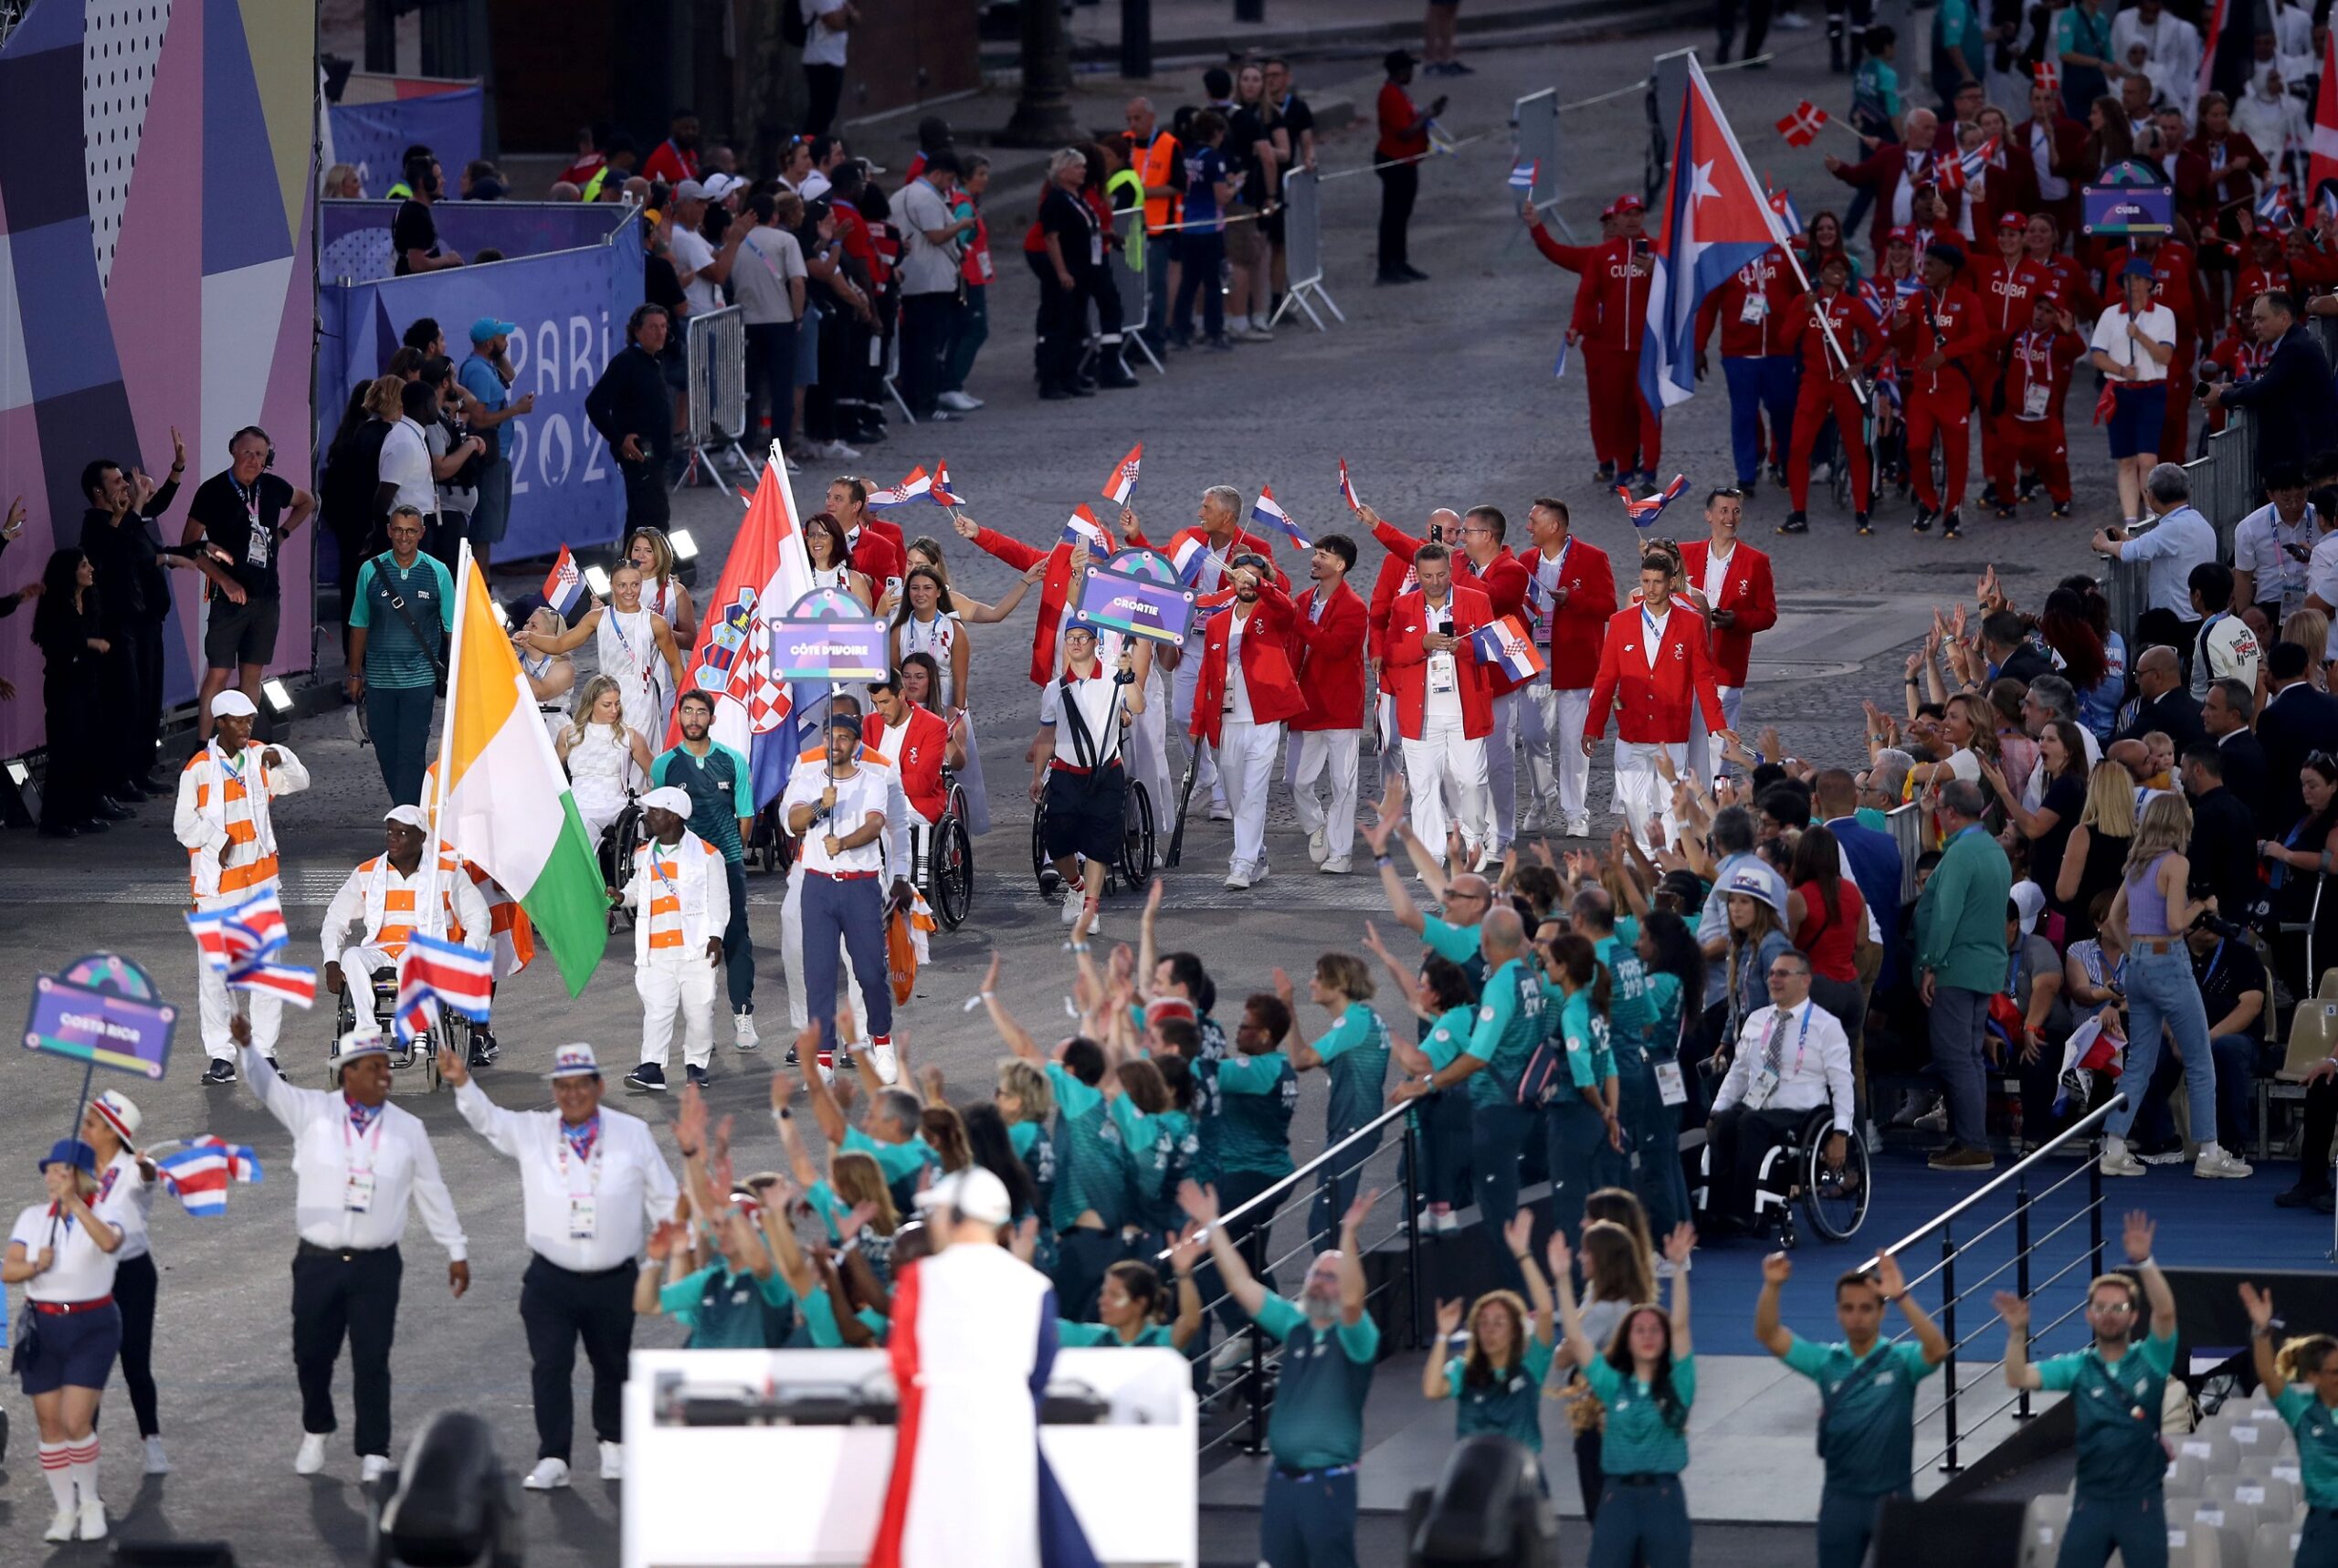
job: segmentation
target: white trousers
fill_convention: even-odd
[[[1188,647],[1174,674],[1174,714],[1182,731],[1190,737],[1203,652],[1198,645]],[[1213,751],[1196,740],[1190,742],[1197,755],[1196,800],[1221,806],[1227,804],[1226,789]],[[1169,821],[1174,816],[1174,804],[1165,814],[1156,802],[1156,822]]]
[[[801,921],[801,892],[803,873],[800,863],[790,865],[783,907],[781,953],[787,984],[789,1013],[792,1027],[798,1035],[810,1026],[804,973]],[[848,952],[839,951],[839,1001],[858,994],[858,983]],[[842,1045],[857,1044],[863,1035],[858,1008],[850,1008],[853,1026],[848,1036],[840,1026],[837,1038]]]
[[[280,1033],[283,1005],[281,999],[269,994],[228,990],[224,973],[198,961],[198,1012],[203,1047],[208,1059],[234,1061],[237,1048],[228,1033],[231,1018],[240,1016],[249,1020],[252,1043],[267,1057],[275,1058]],[[198,913],[231,907],[273,887],[273,883],[196,900]]]
[[[1678,824],[1670,806],[1670,789],[1657,770],[1656,759],[1659,751],[1670,757],[1676,772],[1683,767],[1690,750],[1689,743],[1643,744],[1618,740],[1615,741],[1615,784],[1617,804],[1636,841],[1650,855],[1677,837]],[[1651,838],[1648,832],[1649,818],[1661,816],[1661,840]]]
[[[1701,712],[1692,710],[1690,738],[1688,743],[1688,767],[1702,784],[1710,784],[1716,776],[1716,763],[1725,767],[1702,724]],[[1726,686],[1717,687],[1726,729],[1736,731],[1743,689]]]
[[[1458,826],[1466,847],[1474,852],[1487,845],[1489,833],[1486,746],[1484,738],[1469,739],[1464,733],[1464,720],[1457,714],[1449,718],[1425,716],[1422,739],[1404,739],[1403,746],[1414,833],[1441,866],[1445,862],[1448,823],[1447,799],[1449,793],[1453,825]]]
[[[1294,806],[1301,827],[1311,835],[1320,831],[1325,835],[1328,859],[1347,859],[1352,853],[1357,816],[1361,731],[1311,731],[1292,733],[1294,762],[1292,779]],[[1327,808],[1316,795],[1315,781],[1328,773],[1331,798]]]
[[[1264,855],[1263,837],[1267,812],[1275,774],[1275,760],[1284,729],[1280,722],[1261,724],[1224,716],[1218,750],[1221,780],[1233,817],[1233,847],[1229,865],[1236,868],[1255,868]]]
[[[1581,742],[1587,718],[1589,692],[1585,689],[1559,690],[1543,685],[1524,689],[1518,716],[1531,796],[1554,805],[1561,819],[1553,827],[1588,816],[1589,758],[1582,752]]]
[[[1517,814],[1517,771],[1513,740],[1517,730],[1518,693],[1513,691],[1492,698],[1492,726],[1484,741],[1490,816],[1491,847],[1498,855],[1513,840]]]
[[[704,952],[667,948],[637,963],[636,985],[645,1009],[640,1063],[669,1066],[678,1009],[684,1031],[684,1058],[687,1065],[703,1068],[711,1062],[713,1046],[713,1009],[722,969],[708,960]]]
[[[1145,691],[1145,709],[1131,724],[1124,749],[1128,777],[1145,785],[1160,842],[1164,847],[1174,826],[1176,782],[1171,771],[1167,743],[1168,703],[1164,675],[1156,666],[1148,677]]]

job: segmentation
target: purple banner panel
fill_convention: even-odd
[[[1182,643],[1193,613],[1195,594],[1184,586],[1099,568],[1087,573],[1075,618],[1098,627],[1120,631],[1135,637],[1164,643]]]
[[[889,667],[889,648],[885,623],[876,619],[780,619],[769,623],[770,658],[775,679],[836,682],[881,679]]]
[[[129,998],[110,990],[97,990],[48,975],[37,976],[23,1043],[25,1047],[155,1080],[164,1078],[177,1011],[172,1005]]]

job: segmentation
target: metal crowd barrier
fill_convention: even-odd
[[[1143,336],[1153,325],[1150,321],[1150,279],[1144,268],[1143,209],[1142,203],[1115,216],[1115,255],[1108,258],[1109,269],[1120,300],[1122,334],[1120,348],[1121,368],[1134,374],[1128,359],[1132,349],[1153,366],[1158,375],[1165,375],[1165,368]],[[1138,258],[1134,266],[1128,263],[1131,253]]]
[[[1324,288],[1321,235],[1319,175],[1302,168],[1288,174],[1283,180],[1284,239],[1289,283],[1269,322],[1276,325],[1295,304],[1321,331],[1328,330],[1310,300],[1311,296],[1344,324],[1345,317]]]
[[[1515,100],[1512,121],[1514,137],[1513,165],[1532,164],[1537,171],[1528,195],[1536,208],[1548,216],[1569,243],[1575,243],[1575,235],[1558,208],[1563,199],[1560,189],[1558,102],[1555,89],[1545,89]]]
[[[720,455],[726,453],[736,461],[742,480],[752,485],[758,473],[741,445],[746,416],[743,314],[739,306],[688,316],[685,330],[687,426],[681,443],[689,458],[674,488],[689,480],[702,459],[712,476]]]
[[[1925,811],[1914,803],[1894,808],[1886,815],[1887,827],[1901,853],[1902,868],[1900,901],[1903,909],[1914,902],[1918,896],[1917,862],[1922,853],[1937,847],[1930,839]]]
[[[2229,410],[2225,428],[2206,437],[2206,452],[2184,465],[2189,480],[2191,503],[2208,520],[2217,539],[2217,560],[2228,565],[2233,558],[2233,538],[2239,521],[2259,504],[2256,457],[2256,415],[2248,409]],[[2130,661],[2141,650],[2133,647],[2135,623],[2149,607],[2147,593],[2148,563],[2107,560],[2102,566],[2102,585],[2110,608],[2112,625],[2130,644]]]

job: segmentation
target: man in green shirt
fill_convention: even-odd
[[[350,702],[364,702],[367,731],[393,805],[419,805],[435,698],[454,615],[455,589],[451,574],[441,562],[421,552],[425,521],[416,508],[401,505],[391,511],[386,528],[391,550],[366,561],[359,570],[346,615],[349,634],[347,694]]]
[[[1980,784],[1958,778],[1941,790],[1938,814],[1946,840],[1942,860],[1924,886],[1917,906],[1915,961],[1922,999],[1928,1011],[1933,1065],[1944,1088],[1951,1142],[1928,1161],[1933,1169],[1985,1171],[1994,1168],[1985,1129],[1985,1075],[1983,1043],[1990,1000],[2003,986],[2006,961],[2004,917],[2011,889],[2010,865],[2003,849],[1981,822],[1985,802]]]
[[[1295,1170],[1289,1145],[1290,1128],[1299,1098],[1298,1080],[1290,1060],[1278,1047],[1290,1033],[1292,1021],[1290,1007],[1271,993],[1248,996],[1235,1037],[1235,1051],[1216,1068],[1220,1108],[1215,1191],[1228,1208],[1240,1209]],[[1239,1248],[1254,1230],[1269,1229],[1280,1201],[1279,1197],[1261,1203],[1224,1226],[1228,1245]],[[1241,1325],[1241,1316],[1229,1297],[1221,1299],[1217,1317],[1230,1337]],[[1260,1270],[1262,1287],[1271,1292],[1274,1283],[1270,1267]],[[1239,1356],[1240,1341],[1228,1337],[1229,1359]]]
[[[1846,1341],[1825,1345],[1804,1340],[1781,1324],[1779,1293],[1793,1270],[1784,1251],[1766,1257],[1754,1320],[1754,1337],[1791,1370],[1817,1384],[1822,1399],[1817,1443],[1826,1475],[1818,1520],[1818,1568],[1858,1568],[1865,1562],[1881,1504],[1887,1498],[1912,1496],[1913,1409],[1917,1384],[1947,1357],[1947,1339],[1910,1293],[1899,1266],[1888,1251],[1879,1254],[1874,1273],[1853,1269],[1836,1280],[1836,1308]],[[1913,1341],[1887,1344],[1880,1336],[1885,1304],[1898,1303],[1910,1324]]]
[[[2244,1282],[2238,1289],[2251,1323],[2253,1361],[2262,1389],[2292,1433],[2297,1446],[2301,1487],[2308,1511],[2294,1554],[2294,1568],[2325,1568],[2338,1561],[2338,1341],[2324,1333],[2293,1339],[2275,1350],[2282,1324],[2275,1316],[2271,1293]]]
[[[2100,1276],[2089,1288],[2086,1312],[2094,1341],[2087,1349],[2031,1364],[2027,1358],[2031,1301],[2008,1292],[1996,1292],[1994,1304],[2009,1329],[2003,1370],[2009,1387],[2070,1393],[2077,1421],[2077,1486],[2057,1568],[2101,1568],[2116,1547],[2129,1568],[2166,1568],[2168,1551],[2163,1486],[2167,1457],[2161,1441],[2162,1399],[2175,1357],[2177,1317],[2175,1295],[2153,1258],[2154,1224],[2143,1211],[2130,1211],[2125,1218],[2122,1241],[2135,1273]],[[2150,1335],[2137,1343],[2133,1331],[2147,1308]]]
[[[1261,1513],[1260,1561],[1269,1568],[1352,1568],[1356,1562],[1357,1464],[1363,1448],[1363,1413],[1379,1346],[1378,1326],[1365,1310],[1366,1289],[1357,1230],[1379,1194],[1364,1193],[1342,1217],[1339,1250],[1320,1254],[1310,1268],[1297,1303],[1272,1294],[1254,1278],[1217,1219],[1218,1205],[1215,1192],[1188,1182],[1179,1194],[1186,1214],[1207,1231],[1209,1247],[1228,1295],[1268,1335],[1282,1342],[1285,1350],[1267,1436],[1273,1466],[1268,1474]]]
[[[1482,952],[1490,972],[1468,1047],[1443,1068],[1397,1086],[1395,1099],[1413,1099],[1466,1084],[1474,1127],[1473,1153],[1481,1220],[1494,1226],[1505,1226],[1516,1211],[1521,1163],[1531,1142],[1540,1132],[1543,1118],[1536,1109],[1518,1103],[1518,1086],[1529,1058],[1548,1032],[1543,982],[1529,957],[1523,925],[1516,910],[1504,907],[1489,911],[1479,927]]]
[[[680,694],[676,710],[682,741],[656,758],[652,770],[652,785],[681,787],[692,799],[689,830],[721,853],[730,890],[731,919],[722,937],[728,993],[734,1017],[734,1049],[751,1052],[760,1042],[753,1019],[754,966],[743,872],[743,844],[752,828],[753,806],[750,763],[739,752],[711,738],[714,702],[707,693],[694,689]]]

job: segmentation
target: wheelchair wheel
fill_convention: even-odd
[[[1821,1125],[1800,1150],[1802,1205],[1812,1228],[1828,1243],[1848,1240],[1858,1231],[1866,1217],[1871,1195],[1870,1173],[1866,1147],[1855,1134],[1847,1139],[1848,1150],[1841,1171],[1829,1170],[1823,1158],[1823,1148],[1831,1129]]]
[[[355,984],[365,983],[361,975],[355,983],[345,977],[342,990],[336,997],[335,1015],[328,1044],[325,1072],[327,1089],[339,1088],[339,1047],[341,1038],[353,1027],[355,1020],[353,997]]]
[[[944,930],[956,930],[970,913],[974,863],[969,838],[961,817],[951,812],[936,826],[931,858],[932,901],[937,921]]]
[[[1149,792],[1141,782],[1129,779],[1124,795],[1123,828],[1118,870],[1123,887],[1132,891],[1142,889],[1149,883],[1157,866],[1154,820]]]
[[[1046,845],[1047,809],[1044,798],[1034,805],[1030,843],[1031,866],[1035,881],[1042,896],[1050,900],[1059,900],[1063,885],[1061,878],[1047,853]]]
[[[609,885],[623,889],[630,879],[636,852],[642,841],[642,811],[637,801],[628,799],[627,805],[609,828],[605,842],[608,847]],[[619,905],[611,907],[608,917],[608,930],[615,934],[621,918],[629,930],[637,920],[636,912]]]

